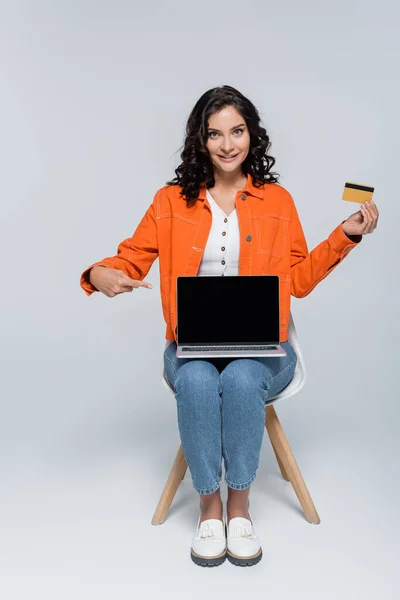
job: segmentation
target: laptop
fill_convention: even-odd
[[[177,281],[177,348],[176,357],[181,358],[196,358],[286,356],[286,352],[280,345],[279,335],[280,327],[279,275],[262,275],[260,276],[178,276]]]

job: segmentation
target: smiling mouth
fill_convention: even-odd
[[[227,156],[219,155],[218,156],[223,159],[232,159],[236,157],[237,156],[239,155],[237,154],[235,155],[231,155]]]

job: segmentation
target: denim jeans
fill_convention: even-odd
[[[268,399],[285,388],[293,377],[297,360],[295,352],[289,341],[280,343],[287,353],[285,357],[216,358],[205,359],[176,357],[176,345],[175,341],[164,349],[164,365],[166,377],[174,389],[177,406],[178,426],[184,454],[189,467],[194,488],[201,494],[211,494],[219,488],[222,471],[222,457],[224,461],[225,480],[228,487],[238,490],[247,488],[255,478],[258,467],[265,425],[265,412]]]

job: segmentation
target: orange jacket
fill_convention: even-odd
[[[268,183],[261,188],[256,188],[248,174],[246,186],[235,195],[240,235],[239,275],[278,275],[280,279],[280,342],[287,341],[291,294],[298,298],[307,296],[315,287],[320,282],[340,264],[352,248],[358,244],[347,237],[340,225],[322,242],[309,253],[303,231],[293,199],[287,190],[278,184]],[[132,237],[126,239],[119,244],[117,254],[91,265],[81,275],[80,284],[88,296],[98,290],[88,281],[89,270],[94,266],[101,265],[122,270],[133,279],[144,280],[155,259],[159,257],[160,282],[162,309],[166,325],[166,339],[176,341],[176,280],[178,276],[193,276],[197,274],[210,230],[212,215],[205,187],[200,188],[199,198],[192,207],[187,208],[185,200],[179,194],[182,187],[166,185],[158,190]]]

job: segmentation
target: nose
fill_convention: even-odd
[[[232,141],[229,136],[225,137],[224,137],[221,148],[221,153],[229,155],[234,149],[234,145],[233,147]]]

